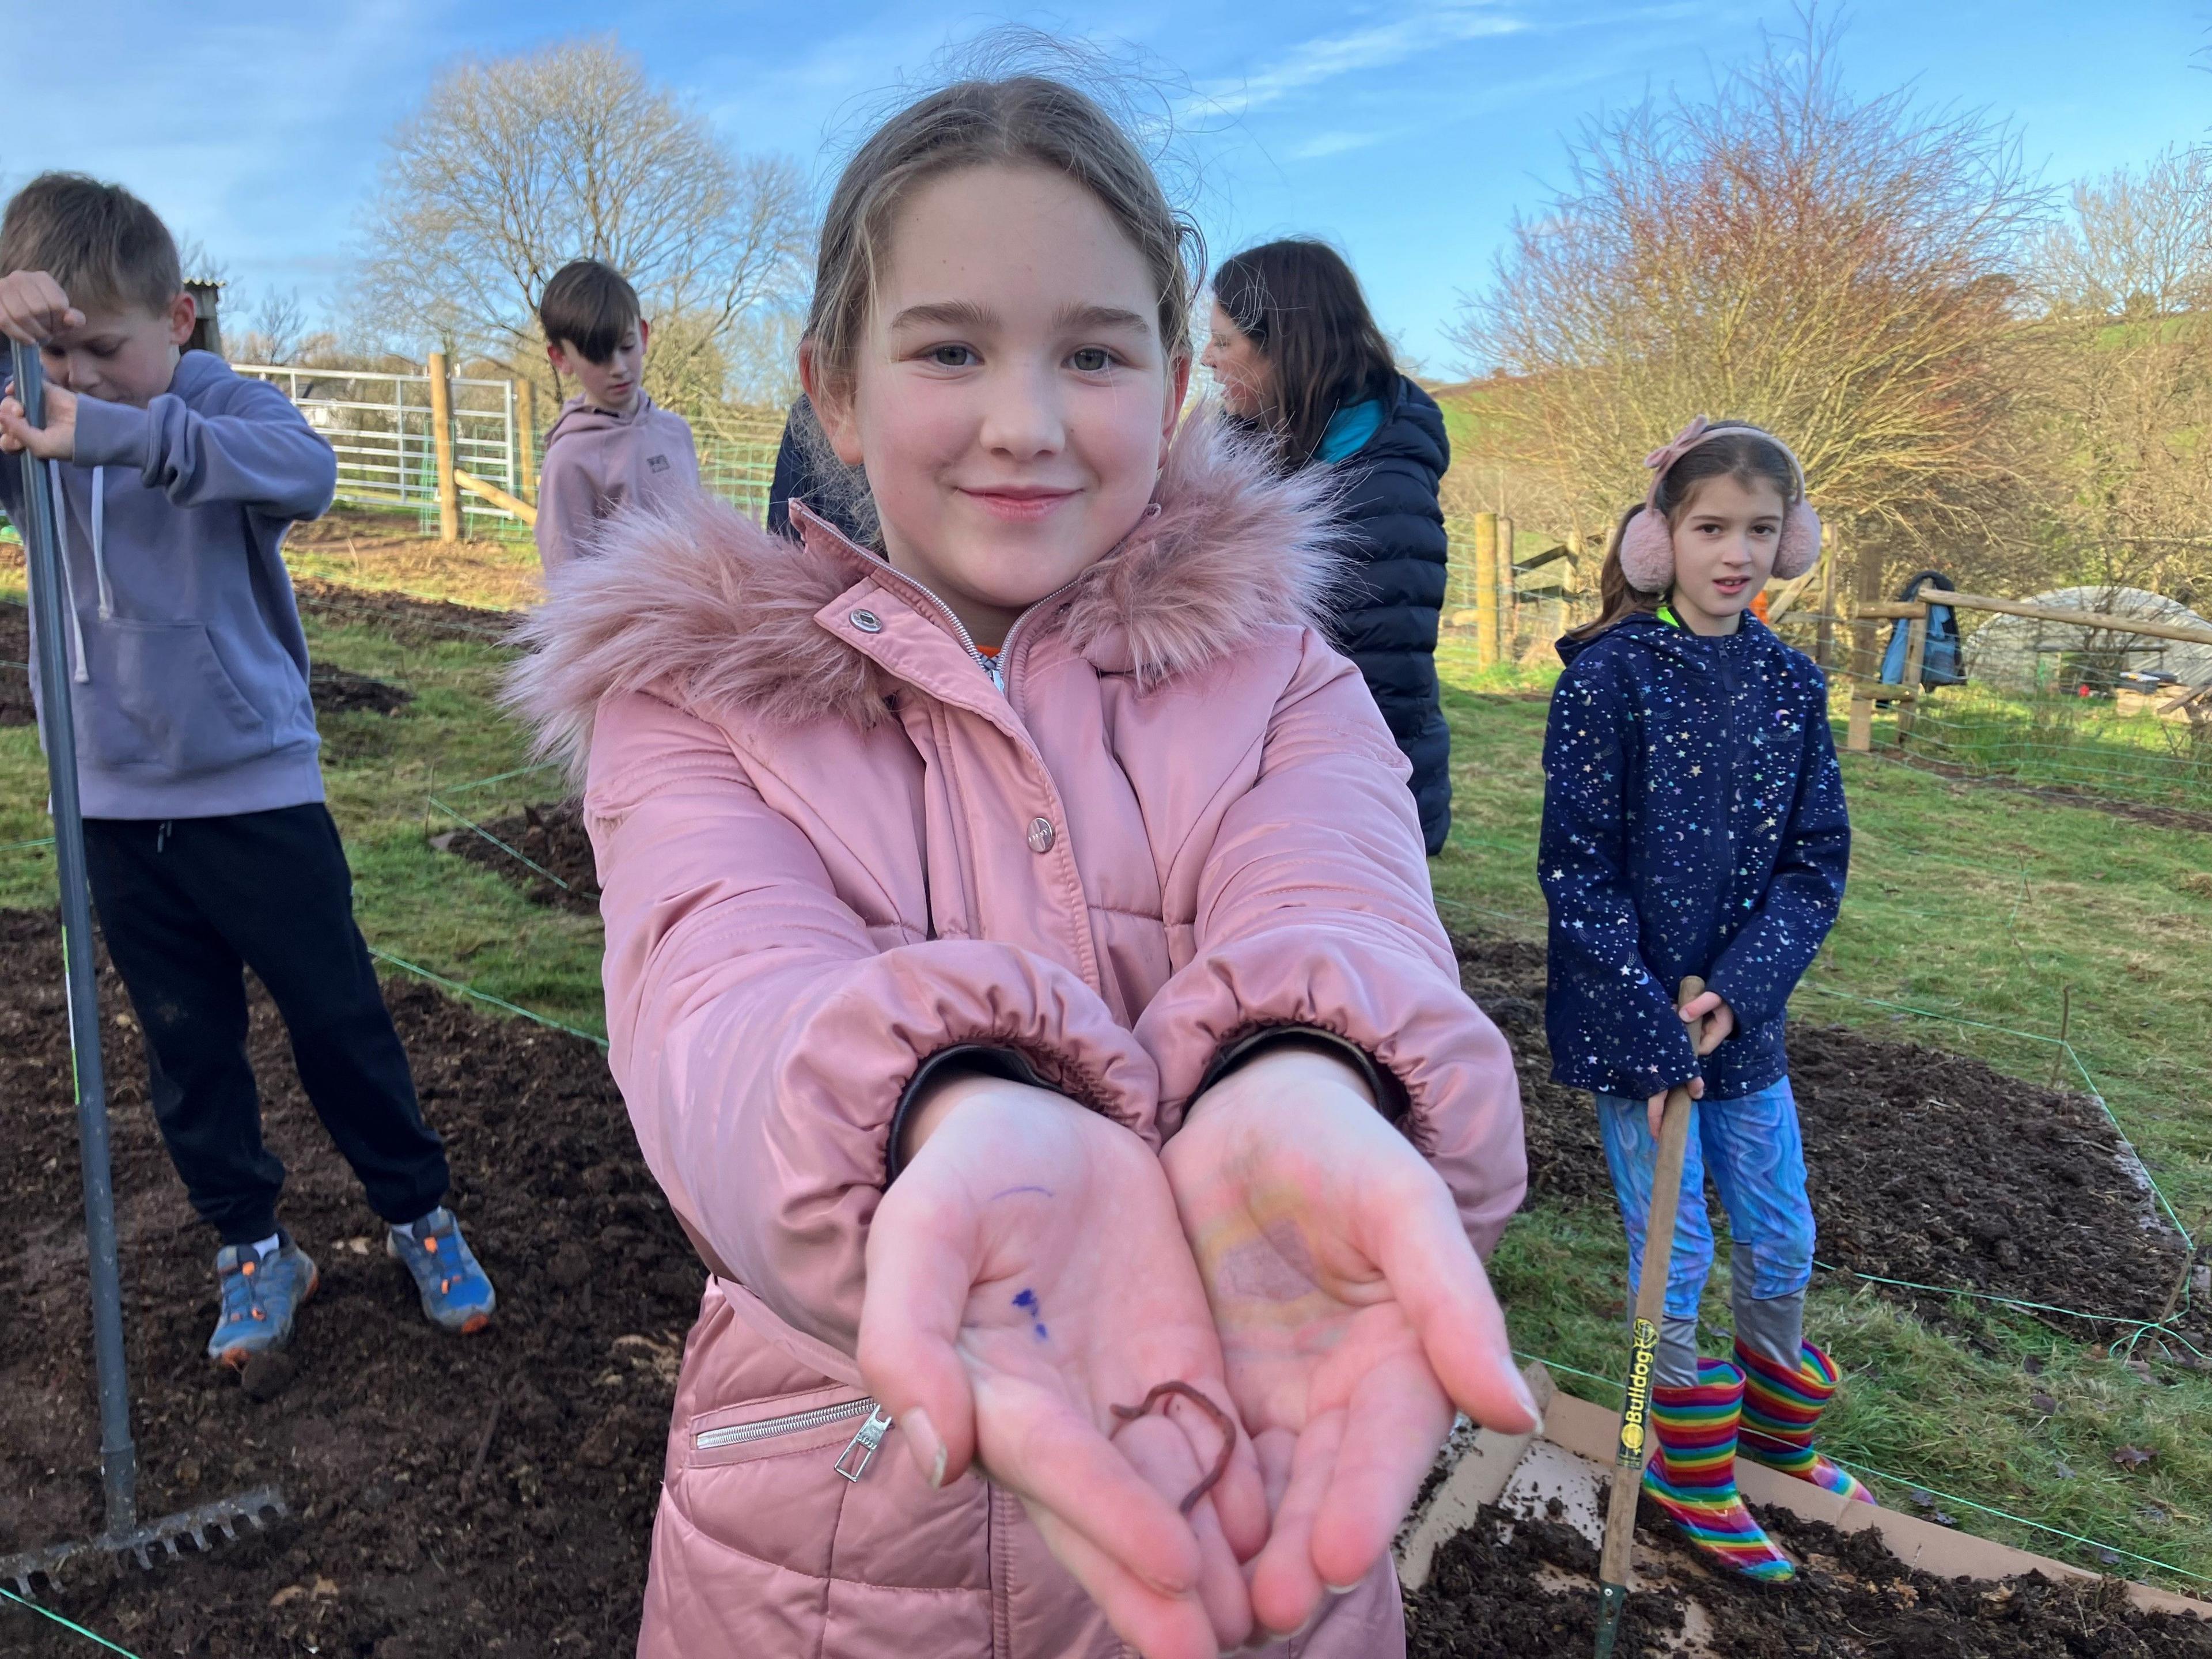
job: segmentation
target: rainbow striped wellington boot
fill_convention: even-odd
[[[1874,1496],[1863,1484],[1814,1449],[1813,1441],[1818,1421],[1838,1387],[1839,1376],[1828,1355],[1810,1342],[1802,1343],[1802,1364],[1793,1376],[1769,1358],[1750,1352],[1738,1341],[1734,1357],[1745,1378],[1741,1432],[1741,1452],[1754,1461],[1858,1502],[1875,1503]]]
[[[1654,1386],[1650,1411],[1657,1448],[1643,1479],[1643,1488],[1700,1550],[1734,1571],[1765,1582],[1785,1582],[1795,1576],[1792,1563],[1767,1537],[1738,1494],[1733,1468],[1746,1384],[1743,1374],[1727,1361],[1699,1358],[1699,1383],[1691,1388]]]

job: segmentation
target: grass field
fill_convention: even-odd
[[[2072,1048],[2191,1228],[2212,1204],[2212,1112],[2207,1112],[2212,948],[2212,836],[2007,793],[1852,756],[1845,764],[1857,841],[1844,917],[1798,998],[1800,1018],[1851,1024],[1978,1054],[2016,1076],[2047,1076],[2068,986]],[[1832,1417],[1834,1449],[1863,1465],[2212,1577],[2212,1376],[2158,1362],[2146,1376],[2019,1315],[1960,1302],[1942,1330],[1844,1281],[1823,1281],[1814,1289],[1813,1323],[1855,1377]],[[526,740],[491,702],[501,653],[481,636],[403,646],[373,627],[310,623],[318,659],[410,687],[417,700],[398,716],[347,714],[324,721],[331,799],[352,853],[362,923],[374,946],[438,975],[586,1031],[602,1031],[597,921],[532,904],[500,876],[431,848],[428,836],[453,827],[430,798],[479,819],[561,792],[550,773],[477,782],[527,764]],[[1434,866],[1440,908],[1455,928],[1539,939],[1543,909],[1534,877],[1545,678],[1517,670],[1478,673],[1455,644],[1440,654],[1455,735],[1456,821],[1451,845]],[[1618,1221],[1608,1209],[1553,1207],[1516,1219],[1493,1267],[1522,1346],[1565,1366],[1603,1374],[1616,1369],[1623,1267]],[[0,729],[0,906],[51,903],[52,863],[44,816],[44,768],[29,728]],[[468,602],[512,592],[508,555],[425,580],[317,545],[301,558],[315,574]],[[1944,1502],[1972,1530],[2184,1589],[2206,1585]],[[2125,1473],[2110,1457],[2123,1444],[2154,1453],[2147,1468]],[[1565,1386],[1603,1401],[1608,1387],[1566,1371]],[[2030,1405],[2038,1389],[2062,1402],[2055,1415]],[[1713,1308],[1725,1309],[1725,1276],[1717,1275]]]

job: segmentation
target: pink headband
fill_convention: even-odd
[[[1621,537],[1619,554],[1623,573],[1631,586],[1644,592],[1664,592],[1671,585],[1674,574],[1671,527],[1657,507],[1657,496],[1668,470],[1687,453],[1709,441],[1744,432],[1772,445],[1789,462],[1797,483],[1798,499],[1788,510],[1778,543],[1772,576],[1789,580],[1811,569],[1818,559],[1821,532],[1820,520],[1808,500],[1803,468],[1788,446],[1772,434],[1736,422],[1714,426],[1701,414],[1644,460],[1653,477],[1642,511],[1630,520]]]

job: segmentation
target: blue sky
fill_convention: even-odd
[[[1036,13],[933,3],[574,3],[572,0],[402,0],[286,6],[211,0],[181,12],[166,0],[92,0],[33,11],[20,0],[8,8],[9,45],[40,84],[27,97],[11,85],[0,138],[0,183],[59,166],[124,179],[227,264],[240,299],[295,287],[313,313],[343,302],[355,214],[373,185],[382,136],[416,104],[441,64],[459,55],[498,56],[568,34],[613,29],[654,74],[684,91],[738,147],[787,152],[823,179],[866,112],[946,46],[1007,19],[1131,43],[1186,80],[1206,112],[1188,136],[1202,185],[1200,215],[1218,252],[1291,231],[1328,235],[1349,252],[1386,327],[1434,374],[1464,368],[1446,337],[1462,293],[1483,283],[1516,208],[1533,208],[1561,170],[1561,133],[1595,110],[1635,102],[1648,88],[1705,84],[1717,69],[1757,50],[1759,28],[1793,27],[1788,0],[1631,3],[1626,0],[1474,0],[1468,3],[1297,0],[1142,0]],[[2017,120],[2028,158],[2054,183],[2138,161],[2172,142],[2212,139],[2212,0],[1859,0],[1847,10],[1847,77],[1866,92],[1914,81],[1929,100],[1984,106]]]

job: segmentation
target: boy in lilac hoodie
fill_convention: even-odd
[[[280,546],[290,522],[325,510],[337,481],[334,453],[274,386],[239,377],[216,355],[180,349],[195,322],[172,236],[151,210],[125,190],[77,175],[48,173],[24,186],[0,218],[0,336],[40,347],[48,385],[42,426],[31,426],[9,384],[0,416],[0,507],[20,526],[25,453],[52,495],[63,555],[70,686],[93,897],[103,935],[143,1030],[156,1122],[194,1206],[222,1241],[216,1261],[222,1304],[208,1355],[230,1367],[289,1341],[296,1310],[317,1286],[315,1265],[276,1220],[284,1166],[263,1143],[258,1092],[246,1050],[245,968],[251,967],[280,1008],[310,1100],[386,1224],[386,1250],[408,1267],[426,1316],[446,1330],[474,1331],[490,1321],[495,1294],[443,1202],[449,1175],[441,1139],[422,1120],[408,1063],[352,913],[349,870],[323,793],[305,641]]]
[[[557,374],[575,378],[582,391],[567,401],[544,442],[535,534],[549,589],[574,560],[589,556],[597,524],[625,505],[697,490],[699,472],[691,430],[680,416],[658,407],[641,388],[641,371],[650,332],[634,289],[618,272],[596,260],[575,260],[549,281],[538,308],[550,362]]]

